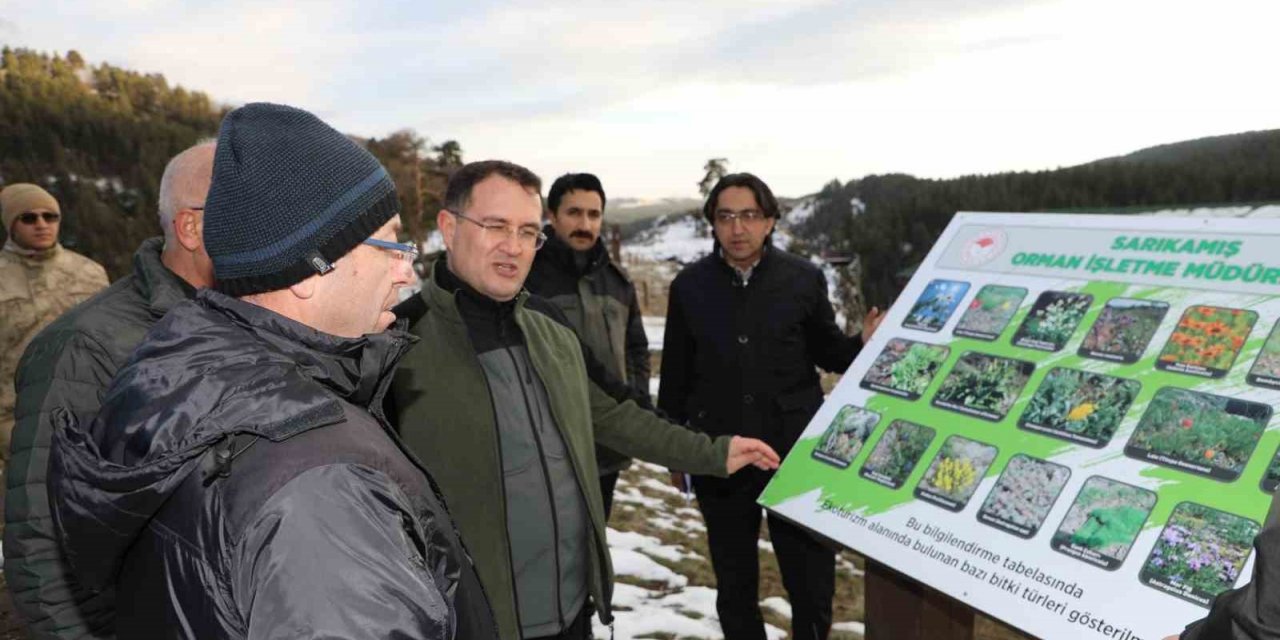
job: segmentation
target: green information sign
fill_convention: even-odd
[[[961,213],[955,217],[866,348],[829,397],[760,499],[765,506],[1008,623],[1045,638],[1160,639],[1203,616],[1214,596],[1250,579],[1252,542],[1280,479],[1280,431],[1273,416],[1280,400],[1280,222],[1119,216]]]

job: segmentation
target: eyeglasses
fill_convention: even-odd
[[[459,212],[450,209],[449,212],[462,219],[481,227],[490,241],[497,242],[515,239],[522,246],[538,250],[545,244],[547,237],[542,231],[529,227],[514,227],[506,223],[486,223],[471,218]]]
[[[45,223],[50,224],[57,223],[60,219],[60,214],[55,212],[25,212],[20,214],[17,219],[24,224],[30,225],[34,225],[38,220],[42,219]]]
[[[725,209],[719,209],[714,212],[714,219],[716,224],[727,226],[733,225],[734,221],[741,220],[744,224],[755,223],[760,221],[767,217],[764,212],[758,209],[745,209],[740,211],[736,211]]]
[[[413,262],[419,255],[419,251],[414,245],[381,240],[373,238],[368,238],[362,243],[375,247],[389,251],[393,253],[397,259],[407,262]]]

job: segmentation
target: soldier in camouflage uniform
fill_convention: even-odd
[[[0,210],[8,237],[0,254],[0,394],[0,459],[7,461],[10,435],[14,424],[15,389],[14,382],[18,360],[32,338],[44,327],[70,308],[107,286],[107,275],[102,266],[79,254],[64,248],[57,242],[61,217],[59,203],[47,192],[35,184],[17,183],[0,190]]]

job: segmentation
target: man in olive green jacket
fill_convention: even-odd
[[[431,470],[469,550],[494,610],[502,639],[587,638],[590,634],[588,594],[604,623],[611,623],[612,576],[594,449],[596,440],[620,452],[691,472],[725,476],[749,464],[770,470],[778,465],[778,455],[760,440],[736,437],[712,439],[667,422],[626,398],[628,391],[587,352],[555,306],[522,290],[535,251],[546,240],[540,229],[540,181],[531,171],[510,163],[491,161],[466,165],[451,178],[438,221],[448,251],[419,295],[397,308],[421,341],[404,359],[393,383],[393,402],[403,440]]]

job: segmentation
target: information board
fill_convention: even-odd
[[[1280,396],[1280,220],[1231,220],[1126,216],[960,213],[953,220],[759,499],[762,505],[1003,621],[1043,638],[1161,639],[1205,615],[1213,596],[1250,579],[1252,545],[1280,478],[1276,410]]]

